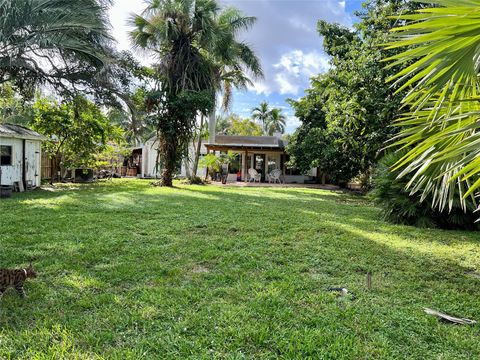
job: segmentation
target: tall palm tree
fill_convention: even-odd
[[[102,71],[110,60],[109,49],[112,39],[108,33],[109,27],[107,13],[108,0],[0,0],[0,83],[10,82],[20,89],[31,91],[37,84],[47,84],[53,88],[62,90],[71,89],[68,85],[74,84],[83,89],[91,87],[92,83],[102,76]]]
[[[270,116],[270,112],[269,105],[266,101],[263,101],[256,107],[252,109],[252,115],[253,119],[259,121],[263,128],[265,132],[266,130],[266,125],[267,121]]]
[[[135,28],[131,33],[131,40],[135,46],[153,55],[157,61],[155,68],[160,81],[151,115],[156,120],[158,140],[157,159],[157,169],[162,165],[160,185],[167,186],[172,186],[172,181],[175,170],[188,150],[189,143],[196,125],[196,116],[200,107],[195,101],[206,91],[212,89],[214,72],[211,61],[203,54],[211,51],[216,29],[215,16],[219,10],[217,3],[212,0],[151,0],[141,15],[133,15],[132,24]]]
[[[210,104],[197,109],[214,115],[215,95],[222,85],[234,75],[243,75],[244,69],[249,67],[254,73],[261,71],[258,60],[251,49],[246,44],[236,40],[238,33],[252,25],[255,18],[244,17],[236,10],[227,10],[222,13],[216,0],[156,0],[150,2],[142,15],[135,16],[132,21],[136,28],[131,34],[133,42],[139,47],[152,53],[158,59],[157,70],[162,79],[162,95],[159,102],[165,104],[176,104],[177,108],[164,109],[158,116],[159,153],[163,167],[161,185],[172,186],[172,172],[188,150],[188,145],[196,125],[195,119],[198,111],[185,112],[185,108],[195,93],[198,100],[203,93],[210,98]],[[235,81],[240,81],[245,76],[234,76]],[[184,101],[178,101],[181,96]]]
[[[209,132],[216,132],[216,102],[217,94],[222,94],[222,110],[226,111],[230,108],[232,101],[234,88],[242,90],[247,88],[247,86],[252,84],[250,77],[255,78],[263,77],[263,72],[259,59],[251,48],[245,43],[237,40],[239,32],[247,30],[255,24],[257,18],[244,16],[242,12],[235,8],[230,7],[221,11],[217,19],[218,30],[217,37],[214,42],[212,51],[206,55],[210,57],[215,69],[214,74],[214,89],[213,110],[209,115]],[[199,135],[198,139],[192,172],[192,176],[196,176],[201,148],[201,138]],[[201,116],[199,129],[203,129],[204,116]]]
[[[465,209],[467,200],[475,203],[474,193],[480,186],[480,132],[478,131],[480,122],[479,83],[480,33],[480,0],[429,0],[438,7],[419,10],[416,14],[400,16],[406,25],[394,30],[395,37],[389,48],[409,47],[405,51],[386,60],[390,62],[390,66],[406,64],[403,70],[391,79],[400,90],[408,91],[403,101],[412,111],[404,115],[397,123],[402,129],[394,144],[409,151],[394,167],[401,170],[402,177],[408,174],[413,177],[408,185],[412,192],[423,192],[423,198],[433,193],[434,205],[440,208],[451,207],[455,196],[459,193]]]
[[[275,108],[273,108],[270,112],[265,124],[266,133],[270,136],[273,136],[274,133],[278,132],[283,134],[285,132],[286,122],[286,116],[282,113],[281,109]]]

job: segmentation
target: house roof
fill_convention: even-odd
[[[46,138],[42,135],[34,131],[23,126],[12,124],[7,123],[3,124],[0,124],[0,137],[7,138],[16,138],[34,140],[45,140]]]
[[[215,143],[211,144],[206,144],[206,146],[219,147],[235,147],[262,148],[283,149],[287,143],[285,141],[275,136],[242,136],[220,135],[215,135]]]

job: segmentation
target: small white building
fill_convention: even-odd
[[[41,181],[41,146],[42,142],[45,138],[38,133],[22,126],[10,124],[0,124],[0,185],[13,186],[15,182],[22,183],[24,188],[31,186],[35,187],[40,185]]]
[[[229,164],[229,181],[249,181],[248,169],[254,168],[260,175],[262,183],[267,181],[267,174],[276,169],[282,170],[282,178],[285,183],[294,183],[317,182],[317,169],[311,169],[306,175],[293,169],[289,169],[286,165],[289,159],[288,155],[285,152],[286,141],[282,139],[280,134],[273,136],[230,136],[217,134],[214,139],[214,142],[202,142],[200,154],[200,158],[209,153],[214,153],[218,154],[230,151],[237,154],[237,159]],[[157,142],[156,138],[152,138],[145,143],[141,148],[141,163],[138,165],[141,177],[153,178],[160,177],[161,171],[157,171],[156,167],[157,151]],[[189,148],[189,154],[188,159],[183,161],[181,166],[177,171],[177,176],[182,178],[190,176],[192,170],[195,153],[196,144],[192,143]],[[204,177],[206,173],[206,168],[198,168],[197,172],[197,176]]]

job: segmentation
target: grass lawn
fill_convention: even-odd
[[[480,320],[480,280],[465,275],[467,271],[480,270],[480,233],[417,229],[411,227],[391,225],[379,220],[380,211],[362,198],[335,192],[301,189],[183,186],[174,189],[152,188],[146,180],[117,180],[113,182],[19,194],[0,202],[0,267],[24,267],[32,258],[40,276],[26,283],[27,299],[21,300],[11,288],[0,301],[0,359],[73,359],[77,358],[140,359],[178,358],[183,359],[244,359],[297,358],[330,359],[404,358],[469,359],[480,358],[479,326],[458,326],[442,323],[422,312],[425,306],[459,316]],[[344,286],[356,294],[356,299],[339,298],[327,288]],[[373,288],[368,292],[365,273],[373,273]]]

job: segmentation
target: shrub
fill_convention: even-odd
[[[398,179],[398,173],[390,170],[392,165],[402,156],[402,153],[392,153],[387,155],[380,161],[375,170],[373,180],[373,190],[369,193],[375,203],[383,209],[383,217],[387,220],[394,223],[410,225],[421,227],[437,227],[445,229],[466,229],[471,230],[480,228],[475,222],[478,218],[478,214],[474,214],[475,206],[470,201],[469,206],[466,212],[463,211],[458,200],[454,201],[451,211],[447,209],[441,212],[437,209],[431,207],[432,200],[429,196],[422,202],[420,202],[420,194],[410,194],[405,188],[410,178],[403,177]],[[455,199],[461,197],[458,193]]]

